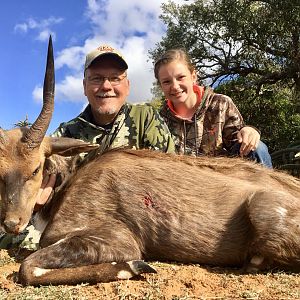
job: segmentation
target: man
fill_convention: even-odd
[[[53,135],[60,136],[72,137],[99,144],[104,151],[109,148],[126,147],[138,149],[145,148],[167,152],[174,152],[174,143],[167,127],[160,115],[149,105],[132,105],[125,102],[130,90],[130,85],[127,75],[128,66],[122,55],[110,46],[105,45],[99,47],[88,54],[86,58],[83,83],[84,93],[87,98],[89,103],[85,110],[77,117],[70,121],[60,125]]]
[[[75,118],[67,122],[61,124],[52,136],[60,137],[61,136],[75,138],[90,142],[99,144],[98,152],[93,152],[94,155],[105,150],[120,147],[124,147],[138,149],[146,148],[171,153],[175,153],[175,147],[169,131],[166,125],[158,112],[154,110],[152,106],[146,104],[142,105],[134,105],[126,103],[126,99],[129,94],[130,88],[130,84],[127,75],[128,65],[120,53],[108,45],[104,45],[99,47],[88,54],[85,61],[83,85],[84,93],[87,98],[89,103],[83,112]],[[22,242],[20,246],[35,250],[38,245],[39,236],[31,225],[28,232],[12,238],[5,235],[0,241],[0,248],[8,248]],[[52,192],[56,179],[54,174],[44,177],[43,183],[37,198],[37,208],[45,203]]]

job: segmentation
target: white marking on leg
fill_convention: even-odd
[[[36,277],[39,277],[51,271],[51,270],[44,269],[36,267],[35,267],[33,271],[33,275]]]
[[[257,266],[261,265],[264,259],[264,257],[260,256],[253,256],[250,262],[251,264]]]
[[[121,270],[123,271],[119,271],[117,275],[117,278],[120,279],[129,279],[133,276],[132,273],[129,272],[129,271]]]

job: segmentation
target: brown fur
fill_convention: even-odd
[[[250,271],[253,267],[249,262],[252,257],[263,257],[263,264],[256,268],[276,267],[300,269],[300,228],[300,196],[299,181],[291,176],[238,159],[175,156],[146,151],[127,151],[110,151],[79,169],[55,198],[51,210],[51,217],[41,240],[42,249],[26,261],[21,269],[22,277],[25,273],[25,268],[30,269],[37,265],[41,268],[79,267],[83,265],[115,261],[119,262],[144,259],[151,260],[167,260],[183,262],[193,262],[223,266],[241,266],[248,265]],[[237,171],[229,173],[229,164]],[[54,243],[63,239],[58,245]],[[39,262],[34,261],[39,256]]]
[[[165,154],[144,150],[121,150],[107,152],[75,170],[68,167],[72,161],[64,165],[63,170],[71,170],[72,176],[67,178],[53,198],[39,214],[40,221],[48,222],[40,242],[42,248],[24,261],[19,272],[22,283],[31,284],[59,283],[63,281],[57,277],[55,282],[45,275],[36,277],[34,271],[37,267],[43,270],[48,270],[81,266],[115,261],[120,262],[145,259],[150,260],[167,260],[183,262],[193,262],[223,266],[247,266],[248,271],[276,267],[300,269],[300,211],[300,193],[299,180],[291,176],[274,170],[270,170],[253,163],[239,159],[178,156]],[[43,142],[41,149],[57,149],[52,139],[48,139]],[[261,264],[253,266],[252,257],[259,257],[264,260]],[[78,282],[87,280],[86,274],[72,280]],[[57,166],[62,165],[55,158]]]

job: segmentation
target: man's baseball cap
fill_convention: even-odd
[[[128,66],[125,60],[121,54],[115,49],[108,45],[102,45],[97,48],[93,50],[89,53],[87,54],[85,64],[84,70],[85,70],[92,64],[94,60],[102,56],[106,55],[108,56],[109,55],[115,57],[119,62],[122,68],[124,68],[124,70],[128,69]]]

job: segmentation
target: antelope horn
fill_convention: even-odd
[[[45,135],[51,120],[52,115],[54,107],[54,94],[55,86],[54,63],[53,52],[52,39],[50,34],[48,46],[47,61],[46,70],[44,79],[43,94],[43,106],[41,112],[36,120],[30,128],[24,135],[22,139],[22,142],[27,144],[27,148],[32,149],[38,147],[41,143]]]

